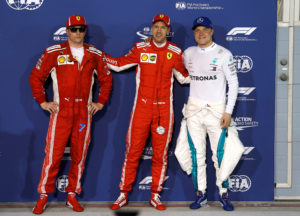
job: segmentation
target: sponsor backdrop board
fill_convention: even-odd
[[[180,1],[170,0],[162,1],[158,0],[146,1],[135,0],[127,1],[99,1],[95,0],[85,1],[73,0],[71,6],[69,1],[37,0],[6,0],[0,2],[0,17],[3,22],[0,34],[1,58],[1,68],[0,95],[1,99],[0,124],[1,131],[0,160],[1,179],[0,184],[0,202],[34,201],[38,196],[36,189],[39,180],[42,163],[45,136],[47,131],[49,114],[43,111],[32,97],[28,80],[31,70],[46,47],[67,40],[64,26],[68,16],[78,13],[85,16],[89,25],[87,42],[115,57],[126,54],[133,44],[151,35],[150,30],[152,17],[159,13],[166,13],[171,17],[172,27],[169,39],[184,49],[195,44],[191,27],[193,20],[200,15],[210,17],[215,27],[214,41],[231,50],[234,56],[240,84],[238,100],[233,117],[239,130],[240,137],[245,146],[245,151],[242,159],[230,178],[231,199],[239,201],[266,201],[273,200],[273,187],[274,101],[276,13],[276,1],[270,0],[265,1],[255,0],[240,1],[232,0],[192,0]],[[87,201],[110,201],[115,199],[119,192],[118,187],[125,148],[125,139],[135,92],[135,69],[133,68],[122,73],[113,73],[113,91],[106,108],[95,116],[92,126],[92,139],[86,162],[86,168],[82,180],[84,190],[79,199]],[[173,137],[169,152],[169,164],[161,200],[180,201],[189,201],[195,198],[191,176],[187,176],[180,168],[174,155],[175,142],[178,135],[180,123],[182,117],[181,110],[188,97],[189,86],[180,86],[175,81],[174,96],[175,120]],[[149,140],[140,162],[137,178],[130,199],[139,201],[148,200],[150,195],[152,147]],[[64,188],[68,183],[67,172],[70,162],[69,150],[67,147],[56,183],[56,192],[48,198],[52,201],[61,201],[65,200]],[[214,170],[208,151],[208,200],[217,200]],[[51,100],[51,84],[47,91]]]

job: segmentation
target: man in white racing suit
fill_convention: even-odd
[[[187,106],[185,111],[189,117],[187,119],[188,140],[192,152],[195,151],[196,168],[193,176],[194,186],[197,191],[197,198],[195,202],[190,205],[190,209],[198,209],[207,202],[206,189],[207,185],[206,178],[206,134],[208,134],[210,142],[210,146],[212,151],[212,158],[216,171],[217,185],[219,189],[220,201],[224,210],[231,211],[234,209],[228,198],[227,188],[223,187],[219,177],[219,167],[217,155],[218,142],[223,128],[227,128],[231,122],[231,117],[235,104],[238,92],[238,79],[231,52],[225,48],[213,42],[212,37],[214,33],[213,25],[209,18],[205,17],[198,17],[193,23],[194,38],[198,45],[187,48],[183,55],[185,65],[190,75],[190,94]],[[227,104],[226,102],[226,88],[227,82],[229,87],[228,94]]]

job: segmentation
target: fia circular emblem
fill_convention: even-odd
[[[157,133],[161,135],[165,133],[165,128],[161,126],[158,126],[156,130]]]
[[[65,188],[67,187],[69,183],[68,176],[66,175],[61,175],[63,176],[58,177],[56,181],[56,185],[57,189],[61,192],[65,192]]]
[[[6,0],[8,6],[15,10],[25,10],[23,9],[30,10],[35,10],[37,9],[43,4],[44,0]]]

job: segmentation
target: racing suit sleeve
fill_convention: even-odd
[[[176,57],[175,64],[173,68],[173,72],[175,76],[179,83],[184,84],[190,83],[190,78],[188,72],[185,67],[183,61],[183,57],[182,52],[180,55],[176,55]]]
[[[106,54],[105,55],[105,60],[109,68],[110,69],[115,71],[118,72],[122,71],[134,66],[138,65],[140,59],[140,55],[135,45],[126,55],[121,57],[117,58],[112,57]]]
[[[231,53],[229,51],[229,54],[224,57],[224,61],[222,67],[224,73],[228,84],[229,89],[228,90],[228,98],[226,107],[225,112],[231,114],[232,114],[236,101],[238,93],[238,89],[239,85],[238,80],[236,69],[233,61],[233,57]]]
[[[104,58],[99,58],[97,68],[97,78],[99,83],[100,89],[98,96],[98,103],[104,104],[108,101],[110,93],[112,89],[112,75],[106,64],[104,60]]]
[[[38,61],[36,65],[32,70],[30,75],[29,82],[32,90],[32,94],[33,96],[39,104],[46,102],[46,98],[44,86],[43,86],[47,78],[52,71],[55,67],[55,66],[56,65],[52,64],[51,59],[49,55],[45,50],[43,55],[42,54]]]

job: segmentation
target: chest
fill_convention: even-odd
[[[214,75],[218,74],[223,73],[222,68],[222,56],[211,53],[194,53],[188,55],[186,61],[186,65],[187,69],[191,75]]]
[[[58,74],[64,74],[70,76],[76,76],[80,74],[91,76],[93,72],[96,69],[97,65],[96,61],[93,60],[95,59],[89,58],[81,57],[81,65],[78,60],[79,59],[76,59],[69,54],[60,54],[54,59],[54,63],[56,66],[56,70]]]
[[[168,77],[172,75],[172,69],[174,66],[176,57],[175,54],[170,51],[151,51],[141,52],[139,58],[139,64],[141,68],[141,73],[144,75],[152,75],[150,76],[161,74],[168,76]]]

